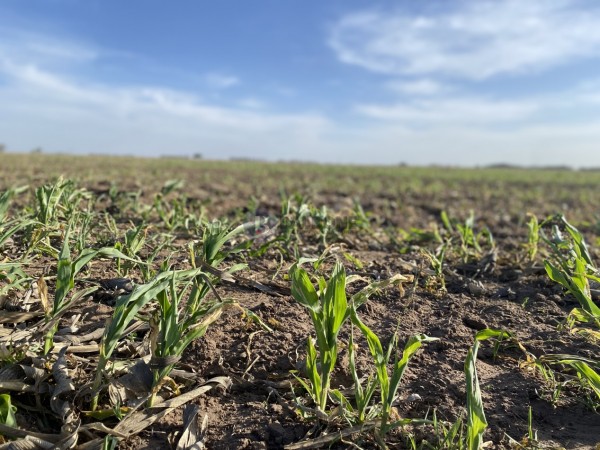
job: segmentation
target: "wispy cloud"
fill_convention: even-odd
[[[438,94],[447,90],[447,87],[438,82],[431,79],[419,79],[412,81],[393,81],[386,83],[386,87],[391,90],[403,94],[428,96]]]
[[[600,140],[599,80],[595,79],[553,90],[552,95],[504,95],[470,88],[472,79],[481,79],[480,68],[488,78],[546,68],[593,56],[597,32],[568,3],[550,2],[478,2],[444,3],[454,9],[428,18],[412,18],[400,12],[350,13],[335,26],[330,41],[339,59],[365,69],[363,83],[373,86],[377,84],[388,100],[376,95],[338,98],[324,97],[331,106],[327,115],[317,107],[304,112],[304,86],[291,79],[269,80],[254,90],[242,73],[222,73],[222,66],[191,76],[198,90],[187,90],[174,84],[110,80],[98,76],[118,52],[76,40],[0,28],[0,138],[9,148],[25,150],[39,146],[52,151],[97,152],[152,155],[172,153],[202,153],[209,158],[247,157],[365,163],[478,164],[507,161],[529,164],[565,164],[565,148],[569,158],[600,166],[600,155],[595,148]],[[542,27],[556,26],[548,43],[540,31],[537,35],[542,48],[554,47],[556,54],[541,58],[537,49],[526,59],[521,55],[526,49],[513,37],[510,45],[496,42],[512,26],[518,34],[524,17],[541,17]],[[431,29],[430,19],[448,32],[452,18],[457,35]],[[127,64],[120,66],[130,80],[143,79]],[[394,27],[403,20],[408,24],[403,38]],[[481,31],[475,35],[465,30],[472,21]],[[491,56],[484,55],[488,44],[475,42],[479,38],[489,39]],[[500,18],[504,28],[497,26],[487,13]],[[144,62],[146,55],[126,55]],[[184,66],[164,69],[185,71]],[[521,25],[510,25],[513,18]],[[528,9],[540,11],[526,15]],[[357,32],[356,43],[350,33]],[[555,43],[564,38],[568,43]]]
[[[91,62],[98,58],[100,50],[90,45],[84,45],[76,42],[58,39],[54,37],[33,32],[0,25],[0,61],[11,61],[15,63],[28,64],[34,63],[54,67]]]
[[[294,158],[294,152],[299,154],[302,143],[313,142],[331,123],[326,117],[313,113],[283,113],[267,109],[264,105],[248,95],[228,103],[240,105],[234,107],[204,100],[194,93],[163,86],[136,84],[106,84],[80,74],[92,73],[100,54],[91,49],[56,39],[48,40],[32,35],[26,37],[10,35],[11,46],[0,44],[0,109],[0,134],[10,148],[12,140],[31,147],[39,145],[55,150],[73,149],[83,151],[176,153],[187,150],[204,151],[213,156],[227,157],[238,155],[265,157],[277,147],[288,149],[289,154],[281,157]],[[232,76],[218,75],[215,71],[205,79],[214,87],[225,88],[239,83],[239,79]],[[290,145],[289,140],[298,142]]]
[[[535,102],[529,101],[498,101],[475,98],[455,97],[430,100],[420,100],[389,105],[357,105],[356,110],[360,113],[373,118],[398,122],[408,126],[427,124],[436,124],[444,126],[455,124],[496,124],[508,122],[517,123],[528,118],[539,109]]]
[[[223,89],[232,87],[240,84],[240,78],[231,75],[227,75],[216,73],[210,73],[204,77],[208,85],[215,88],[219,89]]]
[[[439,6],[428,14],[417,15],[401,10],[356,12],[345,15],[332,28],[329,43],[340,61],[380,73],[399,75],[420,75],[437,74],[466,79],[481,80],[501,74],[536,72],[577,60],[598,57],[600,53],[600,29],[597,22],[600,12],[599,5],[573,0],[524,1],[520,0],[443,2],[444,10]]]

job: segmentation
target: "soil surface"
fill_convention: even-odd
[[[348,428],[341,419],[329,425],[301,417],[295,405],[295,395],[310,403],[292,373],[304,374],[307,337],[315,335],[307,310],[289,295],[288,269],[296,260],[294,253],[308,258],[326,255],[318,272],[327,276],[336,261],[370,282],[400,274],[413,277],[412,281],[380,291],[358,310],[360,317],[380,338],[385,348],[396,331],[401,350],[410,336],[423,333],[438,340],[424,344],[410,362],[400,387],[396,410],[399,417],[452,423],[465,417],[466,398],[464,364],[477,332],[488,328],[508,331],[513,336],[495,347],[493,341],[482,342],[476,363],[488,427],[485,433],[486,448],[539,448],[526,445],[529,412],[541,448],[592,449],[600,445],[599,399],[573,381],[575,373],[563,366],[554,366],[556,381],[548,381],[530,361],[551,354],[577,355],[599,363],[600,347],[596,339],[563,326],[578,301],[547,277],[542,261],[550,254],[543,241],[535,258],[528,257],[528,212],[541,220],[560,212],[585,235],[593,258],[598,262],[600,174],[569,172],[461,171],[427,169],[324,168],[260,164],[93,159],[8,155],[0,172],[0,189],[27,184],[33,189],[63,173],[89,192],[92,208],[99,218],[87,246],[111,245],[142,219],[134,203],[149,205],[168,179],[184,179],[185,187],[168,194],[169,203],[185,197],[186,209],[208,220],[219,218],[237,224],[260,218],[274,224],[282,221],[282,191],[291,196],[299,194],[318,210],[326,206],[334,231],[321,240],[316,215],[299,225],[297,240],[254,253],[262,241],[257,238],[248,250],[228,256],[220,270],[244,262],[248,267],[238,274],[266,286],[281,287],[277,292],[225,281],[215,286],[220,297],[232,299],[258,316],[269,329],[243,315],[239,309],[231,308],[186,350],[175,368],[194,374],[192,381],[172,377],[185,392],[218,375],[232,378],[229,389],[215,388],[192,401],[208,419],[205,443],[211,449],[274,449]],[[183,227],[169,230],[154,212],[146,220],[150,226],[143,255],[151,253],[153,237],[165,232],[174,239],[155,259],[158,266],[168,257],[176,269],[190,269],[187,244],[199,237]],[[177,409],[140,433],[119,442],[119,449],[171,448],[182,426],[182,408]],[[116,294],[103,289],[75,306],[62,320],[61,327],[81,313],[78,335],[103,327],[113,313]],[[442,210],[457,224],[463,224],[472,210],[480,248],[461,253],[459,236],[443,228]],[[39,419],[25,395],[15,395],[19,426],[45,433],[57,432],[55,423]],[[385,440],[389,448],[410,448],[409,436],[435,443],[433,427],[409,426],[390,431]],[[33,279],[46,275],[50,296],[55,292],[56,259],[42,252],[35,255],[23,269]],[[331,387],[345,391],[352,387],[348,352],[349,322],[341,330],[339,362]],[[121,277],[113,260],[97,260],[76,281],[76,290],[90,286],[84,280],[108,280]],[[323,446],[333,448],[377,448],[373,435],[365,432]],[[355,328],[358,372],[365,376],[374,372],[367,343]],[[435,253],[441,246],[434,233],[451,240],[441,277],[435,275],[428,252]],[[17,233],[10,244],[0,248],[0,261],[19,261],[26,245]],[[18,217],[35,204],[31,191],[15,197],[10,209],[10,217]],[[83,355],[70,355],[70,369],[81,368]],[[3,301],[22,299],[23,291],[10,291]],[[360,203],[367,223],[358,223],[356,205]],[[364,281],[348,286],[348,296],[366,285]],[[112,217],[118,232],[111,234],[104,224]],[[143,275],[135,270],[127,276],[140,283]],[[142,342],[148,332],[138,331],[133,341]],[[77,399],[77,409],[87,410],[84,399]],[[114,427],[115,419],[106,419],[106,426]],[[37,321],[29,321],[14,327],[30,326]],[[127,358],[123,348],[115,357]]]

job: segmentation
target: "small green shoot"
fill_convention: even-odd
[[[467,410],[467,448],[470,450],[477,450],[481,449],[484,442],[483,436],[488,424],[485,415],[476,366],[477,355],[480,343],[481,342],[492,338],[501,340],[512,337],[507,332],[499,330],[485,329],[478,332],[475,337],[475,341],[473,345],[468,351],[464,367],[466,379],[467,402],[466,406]]]
[[[306,372],[309,379],[309,384],[299,379],[311,396],[321,412],[325,412],[329,393],[332,372],[337,361],[338,349],[337,337],[341,327],[348,317],[348,305],[345,292],[346,282],[346,275],[343,266],[337,263],[328,282],[321,278],[319,282],[319,291],[315,289],[306,271],[296,264],[290,270],[290,276],[292,283],[292,294],[299,303],[308,309],[317,337],[318,353],[312,338],[308,338],[307,347]]]
[[[17,423],[15,415],[16,407],[12,404],[10,394],[0,394],[0,423],[11,427],[15,427]]]
[[[391,359],[392,352],[396,355],[398,344],[397,339],[397,333],[395,333],[388,347],[387,351],[384,352],[383,347],[377,335],[370,330],[360,319],[353,308],[351,312],[352,323],[359,328],[367,340],[370,351],[374,361],[381,397],[381,420],[379,430],[379,438],[381,439],[389,430],[396,425],[388,423],[392,413],[392,407],[398,396],[399,386],[409,362],[424,342],[429,342],[439,340],[422,334],[411,336],[404,348],[401,359],[394,355],[391,376],[388,372],[388,365]]]

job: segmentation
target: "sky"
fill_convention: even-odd
[[[370,164],[437,164],[470,166],[494,164],[600,166],[600,3],[592,0],[438,0],[419,1],[311,0],[179,0],[175,2],[152,0],[3,0],[0,4],[0,140],[9,152],[42,148],[44,152],[117,154],[146,156],[202,154],[207,159],[240,158]]]

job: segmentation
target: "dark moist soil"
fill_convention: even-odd
[[[385,347],[397,329],[401,348],[411,335],[422,333],[440,340],[425,344],[410,362],[401,385],[397,411],[400,417],[420,418],[437,416],[437,420],[453,422],[463,415],[466,402],[464,360],[478,330],[489,328],[507,330],[531,355],[574,354],[599,361],[599,345],[559,327],[577,302],[548,280],[539,263],[532,269],[524,260],[522,243],[526,242],[526,211],[542,216],[565,209],[594,244],[592,207],[600,200],[597,189],[576,187],[571,197],[566,192],[570,185],[533,187],[529,195],[513,195],[529,188],[527,184],[475,181],[453,182],[433,190],[427,188],[428,179],[420,179],[420,189],[396,179],[383,180],[383,188],[362,188],[360,201],[378,234],[377,239],[364,232],[351,233],[332,250],[333,258],[344,262],[348,271],[355,270],[342,255],[348,251],[363,263],[362,272],[373,275],[416,274],[416,281],[404,285],[404,293],[395,287],[384,291],[358,310],[362,319],[381,339]],[[232,298],[261,317],[274,331],[268,332],[241,315],[238,310],[230,310],[186,351],[178,366],[198,373],[200,382],[221,374],[233,378],[230,390],[214,389],[195,400],[208,420],[206,446],[212,449],[277,449],[324,431],[293,411],[292,385],[297,396],[303,393],[289,371],[302,370],[307,336],[314,335],[308,314],[291,296],[278,296],[222,284],[218,288],[221,297]],[[566,388],[556,402],[552,400],[552,390],[539,373],[526,364],[526,356],[518,346],[506,341],[496,353],[488,341],[479,350],[477,368],[489,427],[484,438],[495,448],[509,448],[508,436],[520,442],[528,431],[528,411],[532,408],[532,426],[540,442],[547,448],[592,449],[600,444],[600,416],[585,403],[585,396],[574,388]],[[447,264],[452,273],[446,277],[447,293],[421,270],[430,266],[419,245],[407,239],[393,243],[380,230],[441,227],[440,212],[445,209],[451,217],[467,218],[469,209],[474,209],[479,227],[488,226],[495,239],[498,257],[490,268],[477,272],[477,260],[465,264],[454,255]],[[188,179],[189,197],[204,205],[208,217],[243,218],[245,206],[254,195],[259,205],[256,215],[277,215],[281,208],[275,186],[258,188],[256,175],[214,171],[210,182],[194,181],[196,172],[181,167],[148,185],[136,180],[121,183],[123,191],[143,185],[145,202],[173,175]],[[304,178],[296,176],[290,188],[309,193],[315,206],[326,205],[337,213],[351,209],[353,193],[348,186],[364,186],[364,179],[347,180],[314,193],[314,177],[309,174]],[[119,449],[168,449],[182,425],[181,408],[143,432],[121,443]],[[102,326],[112,313],[111,305],[99,298],[82,303],[77,310],[87,317],[82,333]],[[340,368],[334,375],[332,387],[351,388],[347,349],[349,326],[345,326],[341,334]],[[252,261],[244,276],[266,282],[279,262],[277,256],[268,252],[262,259]],[[408,448],[405,431],[431,441],[430,428],[391,431],[386,441],[391,448]],[[360,374],[368,374],[373,368],[365,341],[356,336],[359,347],[357,363]],[[117,275],[109,263],[94,263],[90,278],[110,278]],[[52,260],[39,259],[28,271],[33,276],[52,275]],[[108,210],[124,230],[135,217],[127,211]],[[97,196],[110,186],[109,179],[87,181],[87,185]],[[373,439],[365,434],[352,437],[352,442],[363,448],[376,448]],[[180,268],[185,268],[185,235],[176,241],[180,245]],[[307,255],[320,254],[317,242],[304,242]],[[350,443],[338,442],[331,448],[351,448]],[[287,286],[288,282],[278,275],[274,281]],[[44,175],[29,175],[30,179],[43,179]]]

